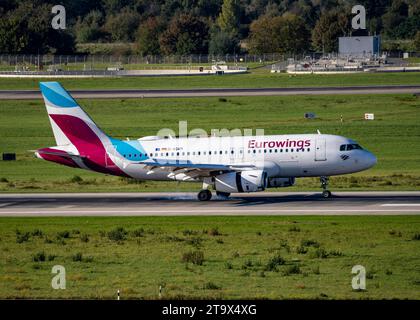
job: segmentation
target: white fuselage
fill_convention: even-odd
[[[251,165],[267,172],[268,177],[307,177],[340,175],[365,170],[373,166],[376,162],[376,157],[368,151],[361,149],[343,150],[343,145],[357,145],[355,141],[341,136],[320,134],[300,134],[292,135],[252,136],[218,137],[159,138],[155,137],[145,138],[127,142],[135,145],[140,143],[148,158],[164,163],[177,161],[192,164]],[[141,163],[138,159],[142,155],[134,154],[122,154],[120,150],[117,155],[108,153],[115,163],[131,176],[136,179],[155,180],[183,180],[183,175],[170,174],[163,168],[151,168]]]

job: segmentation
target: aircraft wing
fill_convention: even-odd
[[[156,169],[165,170],[169,172],[169,177],[174,177],[177,175],[183,176],[182,180],[186,180],[195,179],[201,177],[207,177],[211,176],[213,172],[224,171],[222,172],[241,171],[246,170],[255,169],[255,165],[243,164],[201,164],[203,163],[198,164],[192,163],[189,161],[171,161],[155,159],[152,159],[152,161],[148,160],[148,161],[139,162],[140,164],[144,164],[151,174]]]

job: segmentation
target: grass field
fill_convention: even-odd
[[[177,89],[200,88],[262,88],[320,86],[343,86],[384,85],[393,85],[420,84],[420,78],[419,73],[370,73],[339,75],[291,75],[278,73],[274,74],[269,73],[269,69],[256,69],[250,73],[238,75],[206,76],[152,77],[92,78],[82,79],[36,79],[0,78],[0,90],[8,90],[29,89],[38,90],[40,81],[59,81],[68,89],[132,89]]]
[[[296,217],[260,217],[169,217],[105,218],[1,218],[0,223],[0,298],[116,298],[116,290],[121,290],[122,299],[135,298],[158,299],[158,287],[163,286],[162,298],[183,299],[204,298],[243,299],[247,298],[294,299],[420,299],[420,216]],[[351,286],[352,276],[351,271],[354,264],[366,267],[366,291],[354,291]],[[53,265],[63,265],[66,270],[66,290],[53,290],[51,286]]]
[[[188,120],[188,130],[195,128],[202,128],[206,130],[227,128],[254,129],[261,128],[265,130],[265,134],[312,133],[319,129],[324,133],[337,134],[353,138],[378,157],[378,164],[370,170],[353,175],[333,178],[331,182],[331,190],[420,190],[420,100],[410,95],[367,95],[353,96],[342,95],[336,96],[245,97],[223,99],[213,98],[144,99],[134,100],[82,100],[81,104],[103,130],[112,136],[123,139],[129,137],[134,139],[143,136],[156,134],[159,129],[166,127],[178,131],[178,120]],[[200,184],[165,182],[135,182],[62,166],[37,159],[28,150],[55,145],[43,102],[39,101],[0,101],[0,152],[17,152],[17,161],[12,162],[0,161],[0,192],[91,191],[171,191],[199,190]],[[297,186],[286,190],[319,190],[319,181],[315,179],[298,179]],[[374,112],[375,121],[363,121],[364,112]],[[315,112],[318,118],[313,120],[303,119],[304,112]],[[79,175],[83,180],[73,178]],[[344,122],[339,122],[342,114]]]

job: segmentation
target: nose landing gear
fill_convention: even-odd
[[[330,198],[332,194],[331,193],[328,189],[328,187],[329,177],[323,176],[320,177],[321,186],[323,190],[322,192],[322,196],[325,198]]]

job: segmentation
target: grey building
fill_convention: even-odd
[[[354,36],[352,37],[339,37],[339,54],[342,55],[362,56],[375,55],[380,55],[380,36]]]

